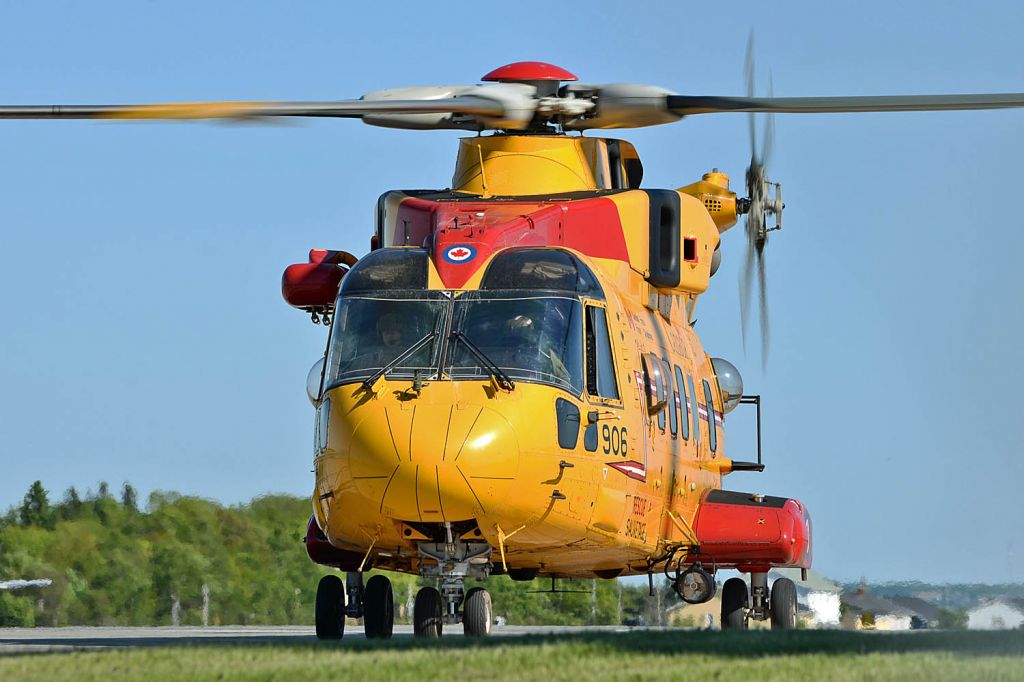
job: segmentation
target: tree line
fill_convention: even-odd
[[[0,580],[47,578],[53,581],[48,587],[0,592],[0,626],[312,624],[316,582],[332,570],[309,561],[302,540],[311,509],[309,499],[288,495],[264,495],[244,504],[225,506],[210,500],[168,492],[154,492],[141,507],[136,490],[126,482],[116,497],[105,482],[83,496],[72,486],[54,503],[40,481],[35,481],[20,504],[0,518]],[[496,614],[518,624],[614,624],[639,617],[656,624],[663,608],[677,598],[659,579],[657,599],[648,597],[647,587],[625,585],[616,581],[558,581],[556,594],[533,593],[551,586],[547,580],[519,584],[499,575],[485,582],[493,597]],[[387,573],[394,584],[397,617],[407,623],[411,613],[411,597],[424,580],[415,576]]]

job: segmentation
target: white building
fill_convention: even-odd
[[[990,600],[968,611],[968,629],[975,630],[988,630],[1011,629],[1024,627],[1024,598],[1008,598]]]
[[[851,629],[892,630],[910,630],[913,616],[910,610],[900,606],[892,601],[878,596],[868,591],[866,587],[862,585],[855,590],[842,593],[842,601],[846,607],[843,623],[844,627]]]
[[[801,569],[773,569],[769,574],[769,580],[772,584],[779,577],[787,577],[794,581],[797,589],[797,598],[800,615],[807,614],[810,620],[808,624],[812,627],[821,628],[840,627],[841,586],[810,570],[807,581],[801,581]]]

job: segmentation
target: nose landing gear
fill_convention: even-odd
[[[414,608],[414,633],[419,637],[440,637],[444,623],[453,624],[461,622],[466,636],[483,636],[490,633],[492,618],[491,596],[485,589],[478,587],[465,591],[464,582],[467,577],[483,579],[490,574],[492,549],[488,543],[475,541],[455,541],[450,524],[446,524],[446,542],[421,542],[418,546],[421,562],[421,576],[441,578],[441,591],[431,587],[421,588],[417,595]]]
[[[769,589],[766,572],[751,573],[751,587],[749,597],[746,583],[740,578],[731,578],[724,583],[722,595],[721,629],[747,629],[749,620],[770,620],[772,630],[789,630],[797,628],[797,595],[795,583],[787,578],[778,578]]]

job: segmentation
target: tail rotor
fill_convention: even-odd
[[[745,228],[747,239],[746,257],[740,276],[740,299],[741,325],[744,348],[746,343],[753,283],[756,278],[757,288],[762,364],[767,365],[770,337],[770,326],[766,290],[765,249],[769,233],[781,228],[781,217],[784,206],[780,183],[769,181],[766,170],[774,144],[774,122],[772,113],[767,114],[763,127],[763,140],[759,151],[757,141],[757,127],[754,113],[748,113],[748,126],[751,150],[751,160],[746,172],[746,182],[747,198],[738,201],[738,212],[745,215]],[[747,47],[745,70],[748,99],[754,97],[755,83],[755,69],[753,53],[753,33]],[[768,215],[774,216],[775,225],[768,227]],[[772,97],[772,85],[769,77],[768,96]]]

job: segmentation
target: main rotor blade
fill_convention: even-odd
[[[60,118],[83,119],[146,120],[186,120],[232,118],[289,117],[320,117],[359,118],[365,114],[384,113],[461,113],[473,116],[500,116],[505,113],[505,107],[499,101],[478,97],[466,97],[419,100],[350,100],[307,102],[199,102],[119,105],[0,105],[0,119],[56,119]]]
[[[789,113],[826,113],[992,109],[1024,107],[1024,93],[997,93],[986,94],[822,97],[769,97],[765,98],[714,96],[672,95],[666,96],[666,106],[668,110],[681,116],[712,113],[736,112]]]

